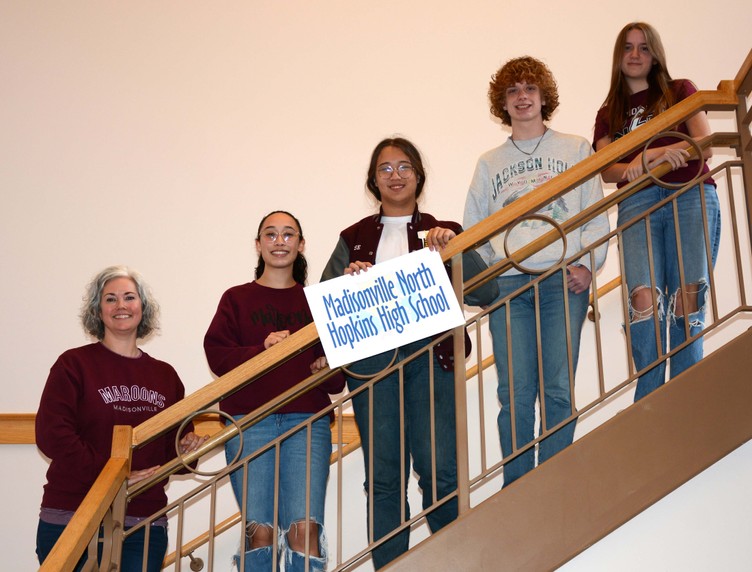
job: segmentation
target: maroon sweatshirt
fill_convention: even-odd
[[[184,387],[176,372],[169,364],[155,359],[144,353],[138,358],[123,357],[111,351],[98,342],[64,352],[52,367],[43,392],[36,418],[36,442],[40,450],[51,459],[41,507],[75,511],[110,457],[114,425],[137,425],[184,398]],[[163,464],[175,457],[175,430],[134,451],[132,471]],[[164,507],[167,501],[164,486],[155,486],[134,498],[127,509],[128,516],[147,516]]]
[[[214,317],[204,338],[204,347],[210,369],[217,375],[221,376],[264,351],[264,341],[269,334],[276,331],[287,330],[294,333],[313,321],[302,286],[298,284],[290,288],[280,289],[266,287],[254,282],[232,287],[223,294]],[[310,366],[323,352],[321,345],[316,344],[219,402],[221,409],[231,415],[244,415],[254,410],[311,375]],[[330,405],[329,393],[338,393],[344,388],[344,376],[337,375],[283,407],[278,412],[314,413]]]

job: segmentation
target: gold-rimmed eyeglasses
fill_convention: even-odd
[[[294,238],[298,237],[300,233],[292,231],[281,231],[283,232],[274,231],[268,230],[270,231],[265,231],[260,234],[260,239],[266,242],[271,243],[275,243],[280,236],[284,242],[288,243],[294,239]]]

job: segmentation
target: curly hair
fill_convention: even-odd
[[[302,252],[298,252],[297,256],[293,264],[293,278],[295,282],[302,285],[306,285],[308,264],[306,259]],[[286,211],[282,210],[277,210],[269,213],[260,220],[255,240],[259,241],[261,237],[260,234],[264,224],[269,217],[275,214],[283,214],[289,216],[297,226],[297,230],[299,233],[299,240],[303,242],[304,238],[301,224],[297,217]],[[265,262],[259,253],[255,274],[256,279],[260,278],[263,274],[265,267]]]
[[[83,327],[86,332],[100,341],[104,339],[105,332],[104,323],[101,316],[101,310],[102,292],[108,282],[117,278],[128,278],[134,283],[142,305],[142,318],[137,328],[137,338],[145,338],[158,329],[159,306],[154,298],[148,285],[137,271],[123,265],[109,266],[98,273],[87,285],[80,315]]]
[[[382,140],[373,150],[369,166],[366,184],[367,190],[381,203],[381,194],[376,181],[376,173],[378,158],[382,150],[387,147],[394,147],[400,149],[408,158],[415,172],[417,178],[416,199],[421,195],[426,179],[426,174],[420,153],[415,145],[407,139],[400,137],[395,137]]]
[[[500,119],[504,125],[511,126],[511,117],[505,108],[507,89],[518,83],[525,83],[538,86],[541,96],[542,107],[541,111],[543,120],[547,121],[558,106],[559,100],[557,85],[552,73],[548,67],[538,59],[528,56],[510,59],[493,75],[489,85],[488,93],[491,113]]]

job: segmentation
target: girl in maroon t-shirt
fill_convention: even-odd
[[[668,183],[690,183],[700,170],[703,182],[680,194],[677,190],[653,184],[622,201],[618,208],[618,225],[640,217],[624,231],[621,245],[625,262],[624,273],[630,295],[629,310],[632,356],[639,372],[666,353],[666,320],[672,349],[685,341],[687,332],[692,336],[699,335],[704,325],[705,300],[709,279],[709,268],[706,241],[710,246],[710,259],[715,264],[720,230],[720,213],[713,180],[706,176],[708,169],[704,162],[711,154],[710,148],[703,151],[703,166],[696,160],[690,161],[686,141],[663,137],[656,140],[649,149],[632,153],[601,173],[605,182],[615,182],[619,188],[643,175],[643,154],[648,170],[667,162],[672,170],[662,179]],[[596,118],[594,134],[594,147],[596,151],[630,132],[696,91],[695,86],[689,80],[673,80],[668,71],[663,47],[656,29],[645,23],[637,22],[626,25],[618,35],[614,50],[611,83],[608,95]],[[671,357],[671,378],[703,358],[702,337]],[[634,400],[639,399],[665,383],[665,361],[640,376]],[[705,112],[698,112],[674,129],[695,139],[701,139],[711,133]],[[659,321],[661,353],[657,354],[654,321],[656,315]],[[673,202],[677,205],[681,240],[676,239]],[[645,212],[669,196],[673,199],[644,218]],[[651,270],[648,258],[648,246],[652,246],[655,283],[651,282]],[[679,269],[679,252],[682,256],[683,274]],[[646,219],[650,224],[650,234],[646,232]],[[685,317],[688,313],[689,323],[685,330]]]

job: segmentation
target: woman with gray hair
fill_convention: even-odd
[[[176,372],[169,364],[152,358],[137,346],[137,340],[146,337],[158,328],[159,307],[140,274],[124,266],[111,266],[98,273],[87,287],[81,314],[83,329],[99,341],[63,353],[52,367],[43,392],[36,418],[36,441],[39,448],[51,461],[44,490],[37,534],[37,553],[40,563],[44,561],[110,456],[113,426],[118,425],[135,426],[184,398],[184,387]],[[167,546],[167,518],[163,517],[150,526],[148,546],[144,546],[144,529],[126,539],[122,553],[121,570],[141,570],[144,550],[148,552],[148,570],[160,571]],[[132,484],[152,476],[161,465],[175,457],[175,432],[169,432],[134,452],[128,482]],[[137,496],[128,505],[125,523],[126,529],[166,506],[167,498],[163,486],[156,486]],[[188,431],[179,442],[181,455],[197,449],[206,439]],[[81,569],[88,556],[83,554],[75,570]]]

